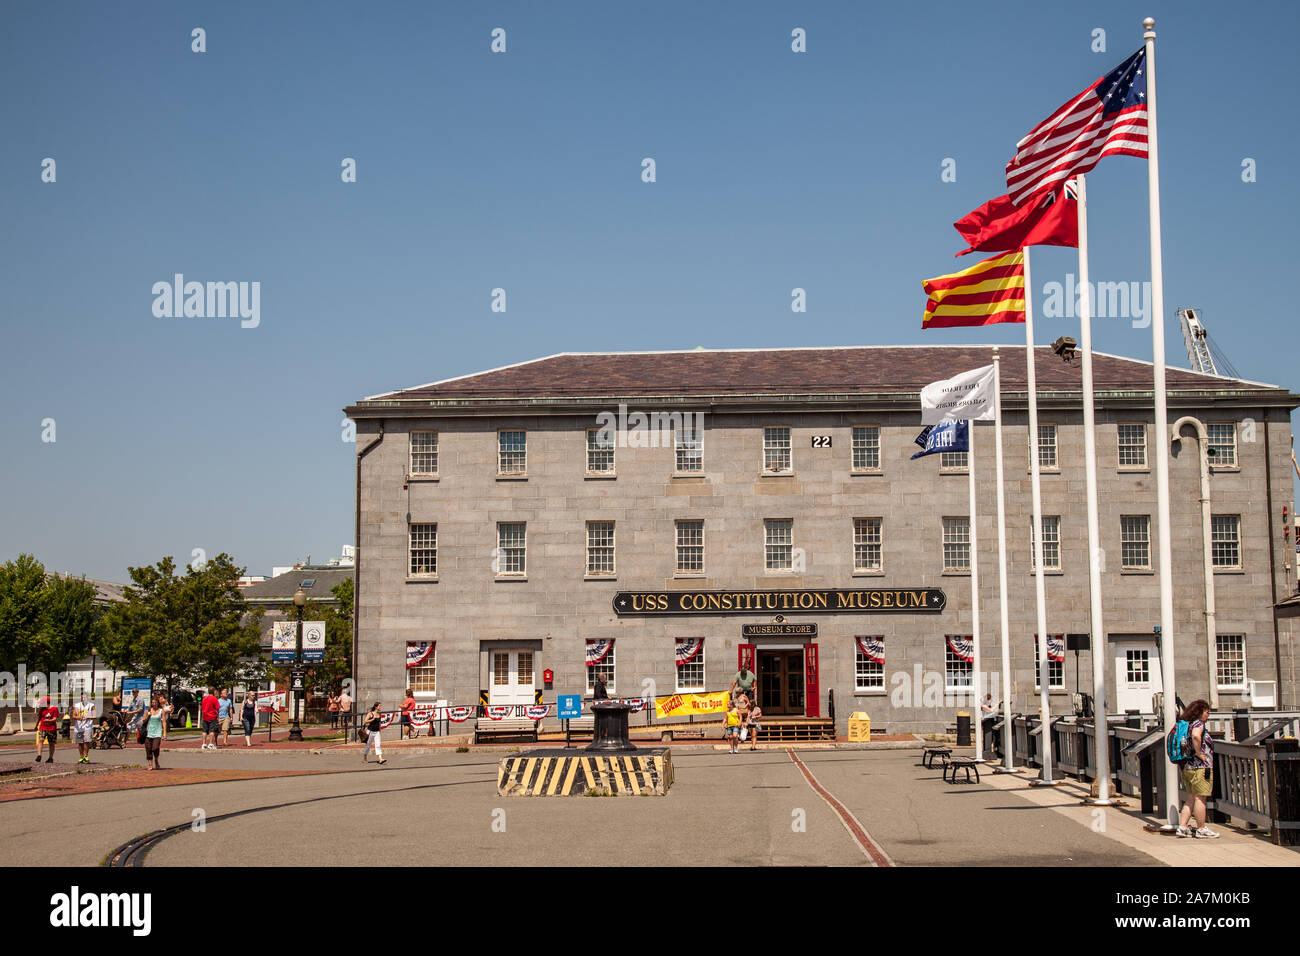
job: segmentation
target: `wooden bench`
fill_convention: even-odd
[[[479,744],[485,737],[530,737],[533,742],[538,742],[538,722],[527,718],[504,718],[496,720],[486,717],[479,717],[476,722],[474,742]]]
[[[979,775],[978,764],[973,757],[962,756],[946,759],[943,771],[944,782],[950,782],[955,785],[957,769],[964,770],[966,774],[965,782],[970,783],[971,772],[975,773],[975,782],[979,783]],[[948,778],[951,771],[951,779]]]
[[[932,770],[935,757],[942,759],[945,768],[951,757],[952,751],[950,747],[942,746],[926,746],[923,753],[921,766]]]

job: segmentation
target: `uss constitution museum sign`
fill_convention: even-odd
[[[934,613],[942,611],[947,603],[942,589],[915,589],[839,589],[663,592],[643,591],[622,591],[615,594],[612,606],[617,615],[705,615],[748,614],[768,612],[801,613],[837,613],[890,612]]]

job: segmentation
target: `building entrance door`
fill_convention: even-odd
[[[503,648],[490,651],[489,705],[526,704],[535,704],[534,667],[534,651],[530,649],[519,649]]]
[[[804,650],[765,650],[759,649],[757,653],[758,661],[757,670],[759,693],[759,704],[766,716],[805,715],[805,693]]]
[[[1116,704],[1118,711],[1136,710],[1149,714],[1153,707],[1153,696],[1162,690],[1161,666],[1158,645],[1153,639],[1112,640],[1112,648],[1115,662]]]

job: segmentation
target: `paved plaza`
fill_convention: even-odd
[[[138,769],[76,775],[75,754],[60,752],[58,764],[72,774],[45,780],[45,787],[67,786],[5,801],[5,794],[25,785],[17,777],[0,777],[0,842],[11,865],[97,866],[112,850],[153,831],[201,821],[151,846],[144,865],[769,865],[822,866],[1029,865],[1033,866],[1300,865],[1300,853],[1272,846],[1259,836],[1227,827],[1218,841],[1181,840],[1148,832],[1134,805],[1102,811],[1082,805],[1083,789],[1074,783],[1049,790],[1029,788],[1024,776],[983,774],[979,784],[948,784],[937,770],[922,769],[919,750],[776,749],[733,755],[712,746],[674,747],[675,782],[667,797],[510,798],[496,795],[496,773],[504,747],[460,753],[411,745],[386,747],[387,765],[363,765],[355,747],[247,752],[241,747],[215,753],[179,750],[164,754],[165,770],[155,774]],[[96,764],[140,764],[139,748],[95,754]],[[76,783],[96,781],[130,788],[77,793]]]

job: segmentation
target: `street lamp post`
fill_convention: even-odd
[[[300,587],[294,594],[293,600],[297,610],[297,621],[295,655],[294,661],[295,671],[291,678],[291,685],[302,662],[303,624],[303,611],[307,599],[304,591]],[[299,741],[303,739],[300,721],[303,688],[293,687],[294,707],[293,723],[289,733],[288,739],[292,741]]]

